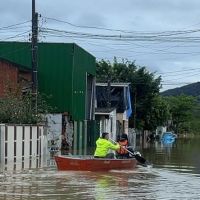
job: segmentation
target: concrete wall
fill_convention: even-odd
[[[121,123],[122,129],[121,131],[123,132],[119,134],[125,133],[128,134],[128,126],[129,120],[126,115],[126,111],[123,113],[117,113],[117,119],[115,120],[117,120]]]
[[[48,114],[44,117],[46,118],[47,128],[47,133],[48,145],[50,148],[51,144],[51,140],[52,140],[56,143],[54,144],[60,148],[61,144],[62,125],[62,114]]]
[[[110,114],[109,112],[109,116],[110,117],[106,118],[105,117],[103,114],[100,118],[100,133],[106,132],[110,133],[110,138],[114,140],[116,140],[116,136],[117,138],[116,133],[116,110],[113,110]]]

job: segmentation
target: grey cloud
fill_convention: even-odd
[[[31,1],[19,0],[21,1],[9,0],[5,0],[3,1],[1,0],[0,5],[0,12],[2,17],[1,17],[0,21],[7,21],[5,17],[4,19],[4,16],[9,18],[9,19],[13,18],[14,21],[20,20],[24,20],[31,19]]]
[[[94,13],[84,13],[78,17],[76,21],[77,24],[81,25],[85,25],[87,24],[89,26],[93,26],[106,27],[106,21],[104,17],[98,14]]]

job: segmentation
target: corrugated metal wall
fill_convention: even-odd
[[[83,121],[74,121],[74,133],[73,138],[74,136],[73,145],[73,154],[76,155],[93,155],[96,145],[95,143],[99,136],[98,126],[98,125],[95,120],[91,120],[89,121],[85,120]],[[98,134],[96,134],[97,132]]]
[[[80,120],[85,119],[86,119],[86,110],[87,104],[86,106],[87,84],[87,80],[86,82],[87,77],[87,73],[92,74],[90,75],[95,75],[96,69],[95,58],[81,48],[76,45],[74,45],[74,50],[73,69],[73,77],[72,84],[73,91],[72,102],[72,106],[74,119]]]
[[[72,114],[72,108],[71,110],[72,98],[71,92],[72,84],[72,71],[73,65],[72,61],[73,57],[73,44],[64,45],[62,44],[41,44],[39,47],[38,73],[38,77],[39,91],[51,96],[50,97],[50,102],[52,106],[56,107],[56,110],[58,113],[69,112]]]

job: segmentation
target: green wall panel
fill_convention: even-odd
[[[31,68],[31,45],[30,43],[14,42],[0,42],[0,58],[2,58],[14,63],[18,64],[24,67],[25,68]]]
[[[50,44],[40,44],[39,46],[38,67],[39,71],[38,76],[39,90],[51,96],[50,102],[53,106],[57,107],[57,112],[72,112],[71,99],[72,76],[72,68],[73,48],[72,50],[73,44],[66,45],[60,44]]]
[[[73,82],[73,101],[72,99],[73,104],[72,105],[74,113],[74,117],[79,120],[87,118],[86,117],[86,89],[87,91],[86,85],[86,81],[87,73],[89,73],[93,75],[95,75],[96,69],[96,64],[95,57],[94,57],[81,48],[76,45],[74,45],[74,55]]]

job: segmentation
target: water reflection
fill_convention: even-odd
[[[198,153],[200,149],[199,142],[200,140],[176,140],[178,141],[171,146],[166,146],[160,143],[156,143],[146,144],[145,148],[140,150],[147,159],[153,163],[153,167],[145,167],[139,166],[134,170],[115,170],[108,172],[93,172],[57,171],[54,160],[47,160],[46,165],[43,165],[35,169],[2,170],[0,174],[0,199],[8,200],[15,199],[54,200],[67,199],[80,200],[84,199],[91,200],[111,199],[122,200],[137,199],[135,200],[154,199],[164,200],[179,199],[200,199],[199,186],[200,188],[200,166]]]
[[[168,144],[163,143],[155,141],[154,143],[148,143],[141,149],[140,150],[146,157],[149,160],[153,163],[154,167],[166,167],[173,168],[173,165],[176,171],[179,169],[183,171],[185,168],[185,171],[192,171],[190,172],[199,174],[200,172],[200,160],[198,159],[199,155],[200,147],[199,142],[200,144],[200,139],[195,138],[193,139],[177,139],[174,143]]]
[[[100,173],[88,172],[57,172],[55,168],[45,170],[32,170],[24,171],[20,173],[6,173],[0,177],[1,182],[0,191],[0,195],[1,199],[64,199],[106,199],[123,199],[127,197],[145,197],[148,192],[148,182],[144,183],[147,179],[149,180],[153,178],[153,176],[149,174],[137,171],[123,171],[125,172],[117,171]],[[145,184],[144,189],[140,188]]]
[[[83,199],[95,199],[99,200],[104,199],[183,199],[183,194],[186,190],[185,199],[194,199],[200,197],[198,193],[199,182],[200,178],[189,174],[183,174],[169,171],[165,169],[147,168],[140,167],[135,170],[129,171],[115,171],[99,173],[89,172],[60,172],[55,169],[57,168],[52,168],[33,170],[26,170],[21,172],[7,173],[1,174],[0,179],[1,184],[0,187],[0,199],[10,200],[11,199],[46,199],[50,200],[61,199],[72,199],[76,200]]]

